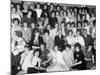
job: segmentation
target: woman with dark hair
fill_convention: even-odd
[[[41,38],[40,33],[38,29],[35,29],[35,30],[34,34],[29,42],[29,44],[31,48],[32,49],[36,49],[40,48],[40,44],[42,44],[44,42],[42,36]]]
[[[23,11],[22,9],[23,16],[26,16],[28,12],[28,6],[24,1],[23,7]]]
[[[58,29],[58,35],[55,36],[54,41],[55,45],[57,45],[58,46],[60,51],[62,52],[63,51],[65,47],[65,43],[64,36],[62,34],[62,30],[60,29]]]
[[[32,19],[33,17],[36,25],[37,22],[37,12],[35,11],[34,4],[32,4],[30,5],[30,9],[31,9],[33,13],[32,14]]]
[[[55,12],[53,11],[52,10],[51,17],[49,17],[49,23],[53,29],[55,26],[54,26],[56,22],[58,22],[57,18],[55,16]]]
[[[27,73],[39,73],[40,71],[40,67],[41,59],[39,57],[40,53],[40,49],[36,49],[35,51],[34,49],[33,57],[31,61],[30,65],[27,70]]]
[[[28,74],[33,73],[43,73],[47,71],[43,69],[42,69],[40,65],[41,65],[41,59],[39,58],[40,54],[40,49],[35,49],[33,55],[33,57],[28,68],[27,73],[30,73]]]
[[[13,20],[15,18],[19,19],[20,22],[21,20],[21,16],[17,13],[17,9],[18,8],[15,7],[11,8],[11,20]]]
[[[16,19],[13,19],[11,30],[11,37],[13,40],[17,40],[17,38],[15,34],[15,31],[20,31],[21,30],[20,23],[19,19],[15,18]]]
[[[72,22],[71,25],[71,30],[73,31],[73,35],[76,35],[76,29],[75,22]]]
[[[21,30],[23,34],[23,36],[22,36],[26,43],[30,43],[29,42],[31,38],[31,28],[28,27],[28,23],[27,22],[23,22],[23,28],[22,26]]]
[[[42,11],[41,6],[41,4],[37,3],[37,6],[35,10],[37,13],[37,20],[41,15]]]
[[[28,24],[29,25],[32,23],[30,22],[35,22],[34,18],[32,17],[33,11],[30,9],[29,9],[26,16],[23,16],[22,20],[21,18],[21,23],[24,24],[22,23],[26,21]]]
[[[62,21],[60,17],[60,11],[56,11],[56,17],[58,21],[58,22],[60,26],[61,21]]]
[[[75,42],[75,38],[73,34],[73,31],[71,30],[68,31],[68,36],[66,38],[67,43],[71,45],[72,46],[74,46]]]
[[[49,17],[48,7],[47,4],[44,4],[43,6],[43,10],[42,8],[43,12],[41,13],[41,17],[44,18]]]
[[[50,37],[49,34],[50,33],[49,30],[45,29],[44,32],[44,34],[43,39],[46,45],[46,49],[52,49],[54,44],[53,38]]]
[[[85,70],[86,68],[86,62],[84,58],[84,55],[81,49],[81,45],[78,43],[77,43],[73,46],[75,47],[74,58],[74,63],[71,68],[74,69],[81,70]]]
[[[16,4],[17,12],[15,13],[19,14],[19,15],[22,19],[23,15],[23,14],[21,10],[21,4],[19,3]]]

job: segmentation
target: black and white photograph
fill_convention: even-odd
[[[10,48],[11,46],[10,54],[10,58],[11,64],[10,62],[11,75],[19,75],[30,74],[43,73],[62,72],[90,70],[96,70],[96,5],[75,4],[64,3],[48,2],[31,1],[17,0],[16,0],[11,0],[10,3]]]

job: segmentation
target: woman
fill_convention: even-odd
[[[40,16],[41,18],[42,8],[41,10],[41,6],[38,2],[37,7],[35,10],[37,13],[37,20]]]
[[[25,21],[23,24],[24,27],[21,28],[21,30],[23,34],[23,38],[26,43],[30,43],[29,42],[31,38],[31,28],[28,27],[28,23]]]
[[[52,28],[56,27],[54,26],[55,24],[56,23],[58,22],[57,18],[55,16],[55,11],[52,11],[51,16],[50,18],[49,16],[49,24],[51,25],[51,29]]]
[[[35,50],[33,55],[34,55],[30,63],[30,67],[29,65],[27,72],[30,73],[38,73],[40,68],[40,65],[41,61],[39,57],[40,54],[39,49],[37,49]]]
[[[20,63],[21,67],[21,71],[18,72],[18,74],[22,74],[27,73],[28,67],[30,67],[31,61],[30,60],[32,59],[33,55],[32,56],[33,52],[34,51],[30,51],[28,47],[29,46],[25,46],[24,51],[24,53],[22,53]]]
[[[21,21],[21,17],[17,12],[17,10],[14,6],[11,10],[11,20],[13,20],[15,18],[19,19],[19,21]]]
[[[53,39],[49,36],[49,32],[50,34],[49,30],[44,30],[44,34],[43,39],[46,45],[46,49],[53,49],[54,43]]]
[[[92,52],[92,45],[89,45],[89,46],[85,53],[85,58],[87,65],[86,65],[88,70],[90,70],[93,66],[94,60],[94,56]]]
[[[22,9],[23,16],[26,16],[28,12],[28,6],[29,5],[25,4],[25,1],[23,5],[23,11]]]
[[[29,9],[26,16],[23,16],[22,20],[21,18],[21,23],[24,24],[22,23],[26,21],[28,23],[28,27],[31,23],[31,22],[35,22],[34,18],[32,17],[33,13],[34,12],[30,9]]]
[[[58,52],[58,46],[54,46],[54,52],[52,52],[52,58],[53,56],[52,60],[52,64],[47,68],[47,72],[60,71],[64,71],[69,70],[68,67],[69,66],[66,66],[62,56],[62,54],[59,50]]]
[[[59,11],[56,11],[56,17],[58,21],[59,25],[60,25],[61,22],[60,13]]]
[[[40,67],[41,59],[39,58],[40,54],[40,49],[37,49],[35,50],[33,55],[34,55],[30,63],[30,67],[29,65],[27,72],[30,73],[38,73],[47,72],[45,70]]]
[[[22,19],[23,15],[21,9],[21,4],[19,3],[18,2],[16,6],[17,8],[17,12],[15,13],[19,14],[19,15]]]
[[[12,48],[11,53],[12,57],[11,55],[11,60],[12,66],[11,64],[12,68],[11,66],[12,73],[16,74],[20,68],[19,69],[20,64],[21,54],[23,53],[25,44],[24,40],[22,38],[22,33],[20,31],[16,31],[15,34],[17,38],[16,42],[15,40],[12,40],[11,43],[11,50]]]
[[[71,30],[73,31],[73,35],[77,35],[76,34],[75,22],[72,22],[71,25]]]
[[[17,18],[13,19],[11,30],[11,32],[12,38],[11,36],[12,40],[15,40],[16,42],[17,38],[15,34],[15,31],[20,31],[21,30],[20,23],[19,19],[18,20]]]
[[[72,46],[74,46],[75,42],[75,37],[73,35],[73,31],[71,30],[68,31],[68,36],[66,38],[67,43],[71,45]]]
[[[67,44],[64,51],[62,53],[63,58],[65,62],[65,63],[68,67],[70,69],[73,63],[74,58],[73,53],[72,49],[71,51],[71,46],[68,44]]]
[[[81,50],[81,45],[78,43],[76,43],[75,46],[74,59],[74,63],[71,68],[75,70],[75,69],[78,70],[85,70],[86,68],[86,61],[85,61],[83,52]]]
[[[40,44],[42,44],[44,42],[42,37],[41,37],[38,29],[36,29],[32,38],[29,43],[31,48],[34,49],[40,48]]]
[[[53,38],[53,41],[55,37],[58,33],[59,24],[57,23],[55,23],[55,28],[51,29],[50,32],[49,36]]]

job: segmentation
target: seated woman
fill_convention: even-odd
[[[71,46],[68,44],[67,44],[64,51],[62,53],[63,58],[65,62],[65,63],[68,67],[70,69],[73,63],[74,58],[73,55],[73,51],[71,50]]]
[[[19,68],[22,70],[17,73],[20,74],[26,74],[27,72],[27,70],[30,65],[30,60],[32,59],[33,55],[33,49],[31,52],[28,47],[29,46],[25,46],[24,51],[21,56],[20,63],[21,67]]]
[[[85,70],[86,68],[86,61],[85,61],[83,52],[81,50],[81,45],[78,43],[76,43],[75,46],[74,59],[74,63],[71,68],[73,69],[80,70]]]
[[[42,70],[40,66],[41,60],[39,57],[40,55],[40,49],[37,49],[35,50],[33,55],[34,55],[31,61],[27,71],[29,73],[40,73],[45,71],[46,70]]]
[[[71,30],[68,31],[68,36],[66,38],[67,43],[71,45],[72,47],[75,43],[75,38],[73,34],[73,31]]]
[[[52,48],[53,50],[54,43],[53,38],[50,37],[49,34],[50,33],[49,30],[45,29],[44,32],[43,38],[44,42],[46,45],[46,49],[48,49]]]
[[[29,44],[32,49],[35,49],[40,48],[40,44],[43,43],[43,38],[41,37],[38,29],[36,29],[34,34],[35,34],[30,41]]]
[[[45,69],[50,65],[50,58],[49,57],[50,51],[47,49],[46,48],[45,44],[41,44],[40,48],[41,52],[40,57],[41,61],[41,65],[42,69],[46,70]]]
[[[51,65],[47,68],[47,72],[60,71],[65,71],[69,70],[68,66],[66,66],[62,56],[62,54],[59,50],[58,52],[58,46],[54,46],[54,52],[52,52],[52,61]]]

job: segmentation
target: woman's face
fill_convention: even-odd
[[[20,5],[17,5],[17,9],[20,9]]]
[[[52,14],[52,17],[56,16],[55,15],[54,11]]]
[[[47,28],[49,31],[51,29],[50,25],[48,25]]]
[[[44,50],[44,45],[42,45],[40,46],[42,51]]]
[[[79,29],[81,26],[81,24],[79,22],[78,25]]]
[[[31,4],[30,9],[34,9],[34,6],[32,5]]]
[[[31,17],[32,13],[31,10],[30,12],[29,10],[28,15],[30,15]]]
[[[56,16],[59,16],[59,14],[60,13],[56,12]]]
[[[61,26],[61,28],[64,28],[64,23],[62,23]]]
[[[58,47],[56,45],[54,48],[54,51],[58,51]]]
[[[53,5],[50,5],[50,9],[53,10]]]
[[[44,9],[47,9],[47,7],[48,6],[44,5]]]
[[[24,26],[25,27],[27,27],[27,23],[25,21]]]
[[[79,30],[78,32],[77,30],[77,36],[81,35],[80,34]]]
[[[66,24],[68,25],[65,27],[70,28],[70,24]]]
[[[16,13],[16,9],[14,8],[12,8],[12,13]]]
[[[39,55],[39,51],[36,51],[35,54],[36,57],[40,56]]]
[[[39,36],[39,32],[36,32],[35,35],[38,36]]]
[[[71,28],[74,28],[74,24],[73,25],[72,23]]]
[[[69,33],[69,36],[73,36],[71,35],[73,34],[71,30]]]
[[[40,9],[40,4],[38,4],[37,7],[37,9]]]
[[[16,19],[14,22],[15,27],[16,26],[18,25],[18,21]]]
[[[47,33],[45,33],[45,37],[48,37],[50,35]]]
[[[25,5],[22,7],[26,10],[29,8],[27,7],[29,6]]]
[[[58,5],[57,10],[60,10],[60,7]]]
[[[55,28],[58,29],[58,24],[55,24]]]
[[[75,48],[76,52],[79,52],[80,51],[79,47],[77,47]]]
[[[31,27],[34,29],[35,28],[35,24],[33,23],[31,23]]]

